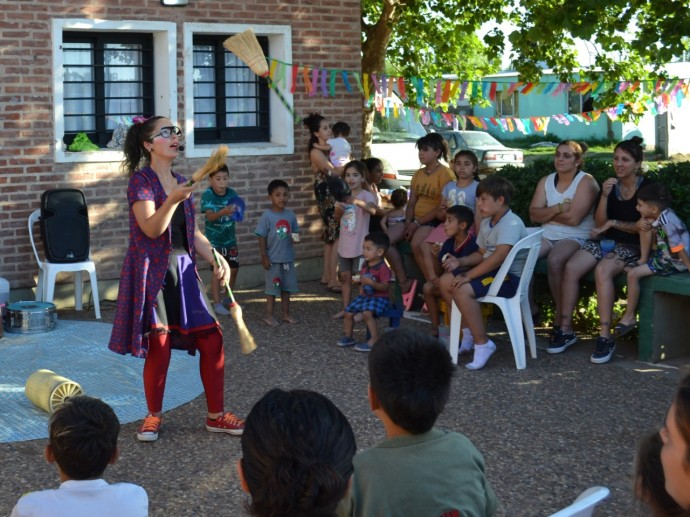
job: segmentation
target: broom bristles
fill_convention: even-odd
[[[246,326],[243,319],[241,307],[236,303],[230,310],[233,319],[237,330],[242,354],[246,355],[252,353],[257,347],[253,337]]]
[[[231,315],[237,329],[242,354],[246,355],[252,353],[257,347],[253,337],[246,326],[243,319],[241,306],[235,301],[231,288],[226,280],[225,285],[226,293],[231,302],[229,307]],[[215,264],[220,265],[218,254],[214,248],[211,248]]]
[[[217,171],[225,162],[229,148],[225,145],[221,145],[209,158],[203,166],[192,174],[192,178],[188,185],[199,182],[213,172]]]
[[[257,75],[262,77],[267,75],[269,70],[268,64],[262,49],[252,29],[248,29],[225,40],[223,44],[225,48],[229,50],[233,53],[241,60]]]

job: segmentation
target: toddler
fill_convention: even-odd
[[[338,121],[332,127],[332,132],[333,138],[328,139],[326,145],[322,145],[317,143],[312,143],[313,147],[328,153],[331,164],[336,168],[341,167],[351,161],[351,146],[347,139],[351,128],[346,122]]]
[[[390,200],[393,208],[386,212],[381,221],[381,226],[385,232],[392,226],[405,222],[405,212],[408,199],[408,195],[405,189],[400,188],[395,190],[391,193]]]
[[[358,276],[353,279],[360,285],[360,294],[345,308],[344,323],[344,336],[336,344],[340,347],[354,346],[356,351],[369,352],[376,341],[378,336],[375,317],[380,315],[388,309],[389,301],[389,284],[392,274],[383,258],[390,244],[388,236],[383,232],[375,232],[365,236],[363,250],[364,263]],[[353,337],[354,318],[357,313],[361,313],[370,335],[369,341],[357,344]]]
[[[268,194],[272,206],[262,214],[254,232],[258,236],[262,265],[265,271],[265,293],[267,297],[265,315],[262,321],[271,326],[279,325],[274,316],[274,307],[276,295],[281,297],[282,315],[282,321],[291,324],[297,323],[290,315],[289,308],[290,294],[298,292],[297,279],[294,263],[295,253],[293,242],[299,242],[299,228],[295,214],[290,210],[285,208],[289,197],[289,187],[284,180],[272,180],[268,186]]]
[[[625,312],[620,321],[615,327],[615,334],[619,337],[626,335],[636,328],[637,324],[635,315],[640,295],[640,287],[639,283],[642,278],[656,274],[665,276],[687,271],[690,267],[690,235],[686,226],[669,206],[671,202],[671,195],[669,189],[661,183],[654,183],[639,189],[637,196],[637,210],[645,221],[642,224],[649,229],[640,232],[641,249],[637,267],[630,269],[627,274],[627,303]]]

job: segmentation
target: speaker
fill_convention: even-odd
[[[41,195],[41,208],[40,229],[47,261],[54,263],[68,263],[88,261],[90,245],[90,237],[87,205],[83,192],[77,189],[64,188],[47,190]]]

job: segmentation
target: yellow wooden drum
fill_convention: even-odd
[[[41,369],[31,374],[27,380],[25,386],[25,393],[28,399],[35,405],[51,414],[62,404],[67,397],[85,394],[79,384],[69,379],[58,375],[54,372],[49,370]]]

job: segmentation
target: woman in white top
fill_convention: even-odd
[[[565,265],[568,260],[590,236],[590,233],[594,227],[593,210],[599,187],[595,179],[589,174],[582,171],[583,155],[587,146],[567,139],[557,146],[554,159],[555,172],[540,179],[530,204],[529,213],[532,222],[540,224],[544,229],[539,257],[547,257],[548,281],[555,304],[556,322],[561,312],[561,287]],[[553,335],[559,329],[555,325]]]

